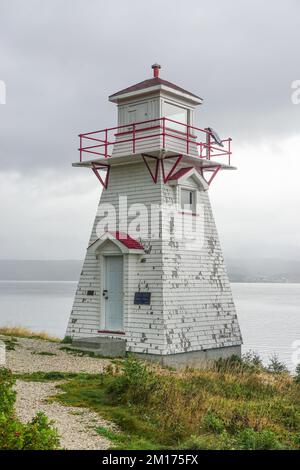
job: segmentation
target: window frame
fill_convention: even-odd
[[[179,211],[183,214],[198,215],[196,214],[197,200],[197,196],[198,190],[194,187],[193,187],[186,185],[180,185],[178,189],[179,189],[178,196],[178,205]],[[191,209],[185,209],[182,205],[182,191],[188,191],[193,194],[193,199],[191,207]]]
[[[162,116],[166,118],[167,119],[172,119],[172,117],[167,115],[165,112],[165,106],[167,105],[183,110],[186,114],[186,122],[182,122],[180,126],[180,124],[178,124],[178,128],[177,128],[175,123],[170,122],[166,121],[166,127],[173,131],[179,132],[186,133],[187,127],[191,125],[191,110],[187,107],[186,106],[175,103],[166,99],[163,99],[162,106]],[[180,121],[176,121],[178,122],[180,123]],[[171,126],[173,125],[174,127]]]

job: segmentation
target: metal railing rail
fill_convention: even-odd
[[[166,148],[166,137],[170,137],[185,143],[186,154],[190,154],[191,146],[196,147],[198,155],[200,159],[204,158],[210,160],[216,157],[227,157],[229,166],[230,164],[232,152],[231,147],[232,138],[222,140],[222,146],[216,143],[212,132],[208,129],[203,129],[176,121],[165,117],[118,126],[81,134],[79,134],[80,144],[79,150],[80,154],[80,163],[86,154],[96,155],[107,159],[111,157],[110,149],[116,144],[131,143],[130,149],[132,154],[136,154],[137,146],[137,142],[156,137],[162,137],[162,148]],[[139,133],[152,132],[148,134],[139,135]],[[91,142],[95,142],[95,145],[86,145]],[[181,125],[183,130],[177,130]],[[176,129],[174,127],[175,123]]]

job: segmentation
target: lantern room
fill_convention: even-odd
[[[108,128],[79,135],[80,139],[80,161],[72,165],[90,167],[94,172],[105,189],[108,187],[110,166],[133,162],[143,159],[155,184],[160,168],[165,182],[173,175],[179,163],[183,162],[198,169],[202,176],[206,175],[206,180],[209,185],[220,169],[235,169],[231,164],[231,138],[221,139],[210,127],[200,128],[194,125],[194,115],[196,107],[202,104],[202,98],[160,77],[160,64],[152,65],[153,77],[121,90],[109,96],[109,100],[117,105],[118,115],[117,126]]]
[[[181,151],[186,150],[181,136],[187,137],[187,131],[190,139],[193,139],[192,130],[194,123],[194,113],[195,107],[203,103],[201,98],[159,77],[160,65],[154,64],[152,67],[154,74],[153,78],[141,82],[137,84],[122,90],[110,96],[109,100],[117,104],[118,108],[118,125],[121,131],[116,133],[117,142],[124,140],[131,135],[133,126],[135,126],[135,133],[137,138],[135,151],[141,151],[168,147],[168,150]],[[130,151],[130,142],[123,142],[123,145],[119,144],[115,145],[113,153],[115,155]],[[161,134],[156,130],[162,130],[167,133],[164,143]],[[190,148],[198,153],[195,145]]]

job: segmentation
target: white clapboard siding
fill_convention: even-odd
[[[172,234],[167,240],[160,237],[161,230],[170,231],[170,220],[164,204],[178,204],[179,192],[176,187],[163,183],[160,177],[158,183],[154,184],[143,161],[134,164],[114,166],[111,170],[108,189],[102,192],[99,209],[108,203],[113,205],[118,217],[119,205],[124,208],[125,201],[119,198],[126,196],[128,208],[133,204],[145,204],[150,215],[151,204],[162,205],[162,212],[158,220],[151,221],[147,214],[142,214],[139,219],[142,228],[148,227],[148,233],[140,239],[145,249],[145,255],[141,256],[129,254],[124,255],[124,336],[127,342],[127,350],[131,352],[161,355],[240,345],[241,337],[233,300],[211,207],[208,192],[195,184],[194,180],[189,181],[187,185],[197,190],[197,200],[201,205],[202,210],[200,216],[202,220],[197,237],[203,241],[203,245],[189,250],[188,242],[176,240]],[[88,250],[82,270],[67,331],[67,335],[77,338],[97,335],[101,322],[101,259]],[[151,305],[134,305],[134,294],[139,291],[151,292]],[[100,217],[97,213],[88,246],[96,240],[103,233],[96,233]],[[183,217],[193,217],[189,213]],[[150,234],[158,234],[154,239]],[[154,162],[150,163],[154,171]],[[93,295],[88,295],[89,291],[93,291]]]

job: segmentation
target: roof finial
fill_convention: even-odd
[[[152,65],[153,73],[154,78],[158,78],[159,76],[159,71],[161,68],[162,67],[158,64],[156,63]]]

